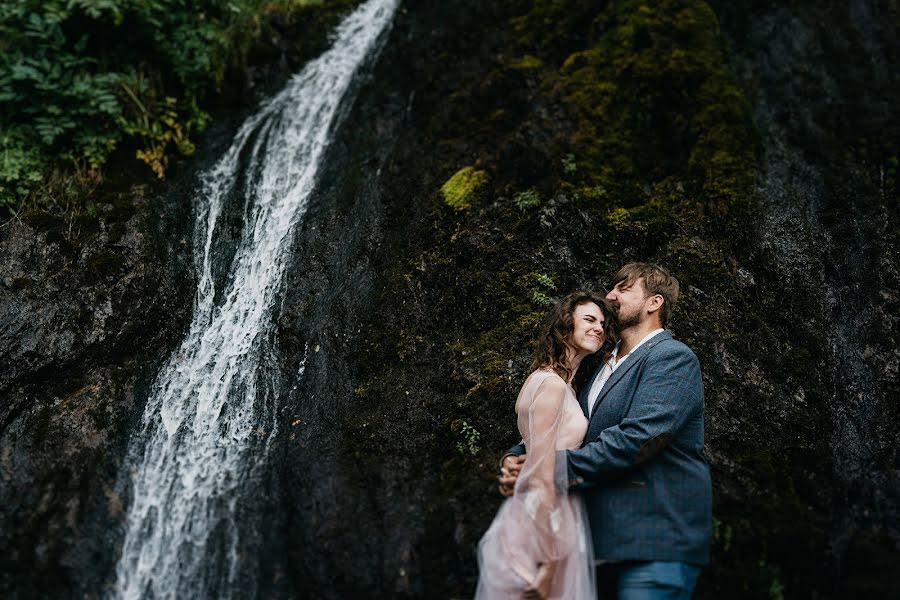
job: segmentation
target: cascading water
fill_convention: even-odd
[[[339,25],[331,48],[290,80],[287,86],[241,126],[231,147],[203,177],[194,243],[199,282],[191,330],[155,379],[143,416],[141,433],[134,437],[128,458],[133,485],[122,553],[116,572],[115,598],[248,597],[248,589],[237,590],[241,572],[248,572],[247,541],[241,537],[248,525],[238,518],[238,503],[253,505],[253,480],[265,469],[268,446],[276,425],[274,384],[265,372],[274,339],[272,311],[279,297],[294,230],[305,213],[329,137],[351,99],[355,75],[378,51],[400,0],[368,0]],[[217,228],[226,199],[237,193],[245,197],[243,232],[226,275],[217,287],[214,264]]]

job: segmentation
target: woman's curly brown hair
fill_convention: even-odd
[[[538,340],[538,345],[532,365],[532,370],[550,367],[567,382],[573,374],[567,356],[569,340],[574,330],[574,313],[577,307],[586,303],[594,303],[600,308],[605,320],[603,328],[604,340],[602,347],[592,356],[603,360],[609,355],[618,340],[618,330],[616,312],[613,305],[595,291],[577,290],[563,297],[553,307],[545,320],[545,324],[541,335]],[[580,373],[586,372],[597,364],[597,360],[585,360],[579,369]]]

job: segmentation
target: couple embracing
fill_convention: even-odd
[[[711,486],[708,465],[704,455],[703,387],[699,363],[694,353],[665,329],[678,295],[678,281],[663,268],[649,263],[630,263],[619,270],[605,299],[592,292],[575,292],[559,300],[550,313],[530,375],[521,388],[515,407],[523,442],[509,450],[501,461],[500,492],[507,497],[479,545],[479,580],[475,598],[641,600],[690,598],[702,566],[708,562],[711,527]],[[587,376],[576,394],[571,384],[580,366]]]

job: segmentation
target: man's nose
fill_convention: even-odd
[[[611,301],[615,301],[616,299],[615,291],[613,290],[608,293],[605,297],[606,300]]]

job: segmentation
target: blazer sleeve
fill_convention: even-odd
[[[526,453],[526,448],[523,441],[519,443],[505,452],[501,457],[500,461],[500,466],[502,467],[503,460],[508,456],[512,455],[515,456],[520,456]]]
[[[703,412],[703,389],[699,361],[688,347],[678,342],[661,342],[655,352],[647,356],[631,406],[621,422],[604,430],[594,439],[585,443],[580,449],[567,451],[568,483],[574,487],[587,487],[611,478],[651,459],[676,437],[687,422]]]

